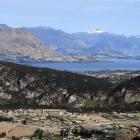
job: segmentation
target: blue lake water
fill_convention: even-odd
[[[55,62],[51,63],[50,62],[48,63],[44,62],[38,63],[34,63],[28,64],[36,67],[51,68],[58,70],[62,70],[75,71],[95,71],[112,70],[128,70],[135,71],[140,70],[140,60],[127,60],[129,59],[125,60],[123,58],[123,60],[118,59],[116,60],[104,62],[97,62],[93,63],[89,62],[83,62],[77,63],[73,62],[73,63],[66,62],[62,63],[57,63],[59,62],[53,63]]]

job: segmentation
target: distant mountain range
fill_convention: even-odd
[[[109,58],[132,58],[139,59],[140,57],[140,38],[139,36],[135,36],[127,37],[123,35],[119,35],[106,32],[104,32],[98,29],[88,32],[75,33],[69,34],[71,33],[66,33],[60,30],[56,30],[52,28],[40,27],[36,27],[32,28],[24,28],[25,30],[30,32],[36,36],[45,43],[49,45],[62,55],[69,56],[84,56],[88,58],[102,59]]]
[[[123,35],[119,35],[101,31],[103,30],[97,29],[93,30],[89,32],[73,33],[67,33],[63,31],[54,29],[49,27],[32,27],[28,28],[24,27],[16,29],[0,23],[0,51],[1,57],[5,58],[8,56],[13,58],[14,57],[20,59],[26,58],[35,60],[56,61],[88,61],[103,60],[115,58],[119,58],[124,59],[122,58],[133,59],[140,59],[140,36],[134,36],[128,37]]]
[[[3,60],[19,61],[32,61],[30,60],[36,61],[40,60],[41,61],[45,60],[46,61],[62,61],[63,59],[51,48],[46,45],[37,38],[30,33],[25,31],[21,29],[17,29],[9,28],[9,27],[5,25],[1,25],[0,28],[0,58]]]

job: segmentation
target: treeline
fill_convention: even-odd
[[[9,117],[1,115],[0,118],[0,122],[4,121],[11,122],[13,121],[13,118],[11,117]]]

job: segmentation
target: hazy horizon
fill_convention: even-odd
[[[6,0],[4,1],[0,1],[0,18],[1,22],[10,26],[15,27],[21,27],[25,26],[27,27],[44,26],[62,30],[69,33],[80,32],[86,32],[94,28],[94,29],[98,28],[106,32],[108,32],[130,36],[133,35],[139,35],[140,33],[139,25],[140,21],[140,13],[139,15],[140,7],[140,0],[116,0],[118,1],[110,0],[79,0],[75,1],[73,0],[69,1],[61,0],[56,1],[54,0],[41,0],[43,1],[36,0],[36,2],[33,0],[14,0],[10,1]]]

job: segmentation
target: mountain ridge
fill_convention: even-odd
[[[123,35],[119,35],[111,33],[106,32],[94,33],[83,32],[75,33],[67,33],[63,31],[54,29],[49,27],[21,27],[15,28],[7,26],[8,25],[1,24],[0,27],[0,32],[2,33],[7,32],[10,30],[19,30],[25,32],[29,35],[33,37],[36,41],[38,47],[36,47],[36,52],[40,52],[38,50],[41,46],[38,44],[42,44],[42,50],[39,55],[40,55],[40,58],[36,59],[33,60],[38,61],[38,60],[45,61],[53,61],[53,62],[57,61],[62,62],[66,61],[71,62],[76,62],[87,61],[94,62],[99,60],[100,61],[104,61],[110,59],[140,59],[140,40],[139,36],[132,36],[128,37]],[[18,38],[14,45],[17,46],[21,47],[21,44],[18,43],[23,41],[27,42],[25,40],[19,41],[22,39],[23,35],[21,33],[21,37],[20,39],[20,34],[17,34]],[[17,53],[16,60],[20,59],[22,61],[28,60],[28,58],[30,62],[30,58],[20,55],[20,53]],[[43,56],[47,51],[51,54],[53,51],[53,57],[48,59]],[[2,58],[3,57],[10,59],[7,55],[3,56],[3,50],[5,49],[1,49],[0,53]],[[5,41],[6,44],[7,39],[1,39],[1,43],[1,44]],[[32,50],[32,54],[28,55],[30,57],[35,55]],[[5,38],[10,37],[10,33],[9,32],[9,37],[5,35]],[[6,46],[10,45],[10,41]],[[3,35],[1,33],[1,38],[2,38]],[[29,42],[28,40],[28,44],[31,44]],[[24,46],[22,49],[25,48]],[[44,49],[47,48],[48,50]],[[99,31],[101,30],[96,30]],[[42,54],[42,59],[41,57]]]
[[[135,110],[139,110],[140,104],[140,76],[135,77],[120,84],[115,86],[107,80],[88,76],[70,72],[53,70],[54,69],[32,67],[10,63],[4,62],[0,62],[0,108],[4,107],[5,108],[47,108],[76,108],[94,109],[98,111],[101,110],[106,110],[110,111],[119,110],[125,111],[127,110],[131,111]]]
[[[33,28],[23,28],[26,30],[37,36],[39,38],[45,43],[47,43],[58,52],[63,55],[70,56],[83,56],[96,59],[116,58],[130,58],[134,59],[135,58],[139,59],[140,58],[139,53],[140,55],[140,40],[137,36],[133,36],[127,37],[123,35],[119,35],[111,33],[106,32],[98,33],[100,34],[84,32],[74,33],[64,33],[66,32],[60,30],[56,30],[52,28],[36,27]],[[101,54],[100,56],[97,54]]]
[[[42,42],[36,37],[34,36],[30,33],[18,28],[14,28],[14,29],[7,26],[6,27],[8,28],[3,28],[4,26],[3,25],[1,30],[0,28],[0,49],[1,59],[6,59],[19,61],[19,60],[23,61],[24,60],[36,60],[34,61],[40,60],[49,61],[53,60],[53,61],[61,59],[61,57],[51,48],[46,45]]]

